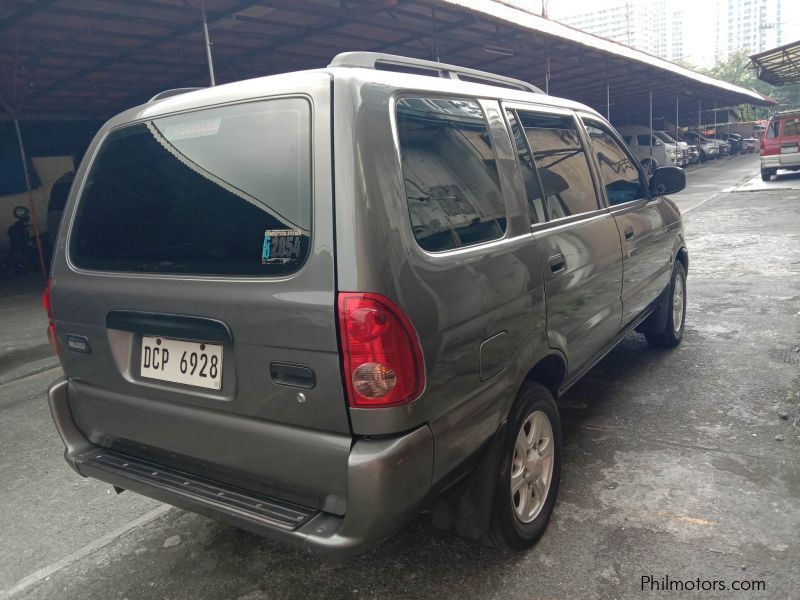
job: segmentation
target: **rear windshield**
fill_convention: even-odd
[[[100,149],[84,185],[71,237],[71,259],[76,266],[87,269],[159,273],[237,275],[284,275],[300,268],[308,252],[311,222],[310,110],[308,101],[295,97],[215,108],[133,124],[110,133]]]

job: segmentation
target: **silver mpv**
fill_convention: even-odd
[[[562,430],[555,399],[633,330],[642,331],[655,346],[675,346],[683,337],[688,259],[679,211],[664,194],[682,190],[684,173],[676,167],[659,168],[650,180],[612,127],[596,111],[572,101],[551,97],[527,83],[448,65],[366,52],[338,55],[328,68],[274,76],[160,97],[111,119],[98,133],[79,168],[67,203],[45,302],[65,376],[49,389],[51,412],[66,447],[66,460],[78,473],[316,551],[355,552],[387,538],[423,508],[430,508],[435,526],[507,549],[524,549],[542,534],[555,504],[562,459]]]

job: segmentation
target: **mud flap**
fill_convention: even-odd
[[[439,496],[434,504],[432,512],[432,523],[434,527],[472,541],[482,541],[486,537],[490,524],[492,505],[506,424],[503,422],[487,446],[476,468],[468,477]]]
[[[635,330],[639,333],[646,334],[657,334],[662,332],[666,329],[669,312],[669,302],[672,283],[672,278],[670,282],[654,302],[653,305],[654,309],[651,315],[646,318]]]

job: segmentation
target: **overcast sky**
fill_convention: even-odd
[[[682,10],[690,17],[685,20],[685,37],[694,41],[687,49],[688,54],[683,57],[683,61],[699,66],[711,66],[714,61],[715,42],[714,38],[717,0],[669,0],[670,9]],[[545,0],[549,18],[557,20],[578,14],[597,10],[610,6],[623,4],[625,0]],[[781,6],[782,14],[781,21],[783,26],[784,38],[782,44],[800,39],[800,0],[782,0]],[[509,4],[521,6],[541,15],[543,0],[500,0]],[[653,0],[627,0],[631,4],[648,4]]]

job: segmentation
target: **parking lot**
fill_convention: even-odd
[[[4,531],[0,555],[0,596],[20,598],[333,598],[340,597],[635,598],[654,592],[663,579],[725,583],[719,597],[796,598],[800,583],[797,561],[800,526],[800,174],[784,174],[765,184],[759,180],[757,154],[718,160],[690,170],[687,189],[674,197],[684,214],[690,255],[687,330],[683,344],[672,351],[652,351],[638,333],[629,337],[562,399],[566,448],[562,486],[551,524],[539,544],[526,553],[507,555],[439,533],[423,513],[404,531],[366,554],[340,561],[322,560],[216,522],[126,492],[118,496],[107,484],[77,477],[61,459],[63,449],[48,412],[44,389],[59,375],[50,357],[36,350],[0,371],[0,477],[0,531]],[[22,282],[0,299],[7,346],[37,347],[47,325],[35,295]],[[704,591],[675,597],[709,597],[715,594]]]

